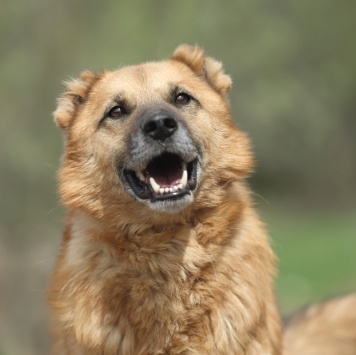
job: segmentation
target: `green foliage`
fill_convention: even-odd
[[[265,209],[265,217],[269,222],[269,229],[274,247],[279,259],[279,276],[277,284],[278,297],[281,308],[285,315],[297,309],[313,302],[319,302],[327,297],[337,296],[341,294],[355,291],[355,280],[356,260],[354,256],[356,248],[355,230],[356,230],[355,210],[343,214],[331,213],[305,213],[291,209],[274,208],[269,204]]]

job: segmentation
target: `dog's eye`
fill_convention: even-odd
[[[175,100],[176,105],[182,106],[186,105],[191,101],[191,97],[188,94],[184,93],[180,93],[176,95]]]
[[[119,105],[114,107],[108,112],[107,117],[114,119],[119,119],[126,115],[126,113],[125,109],[121,106],[120,107]]]

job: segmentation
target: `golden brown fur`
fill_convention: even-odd
[[[356,295],[354,294],[341,298],[333,299],[327,302],[311,306],[304,311],[293,317],[288,323],[285,331],[284,338],[285,347],[291,355],[297,354],[310,355],[322,354],[323,355],[349,355],[356,354]]]
[[[182,45],[169,60],[122,68],[113,72],[104,72],[99,75],[86,71],[78,79],[68,83],[65,93],[60,97],[55,115],[56,124],[64,130],[66,146],[59,174],[61,198],[69,210],[62,246],[53,275],[50,293],[50,301],[53,313],[54,354],[148,354],[282,354],[280,321],[274,297],[275,259],[263,226],[255,212],[244,179],[251,172],[253,164],[247,137],[233,123],[226,97],[232,81],[223,71],[220,63],[204,55],[202,49]],[[163,106],[175,114],[199,153],[199,182],[188,203],[174,205],[169,212],[154,202],[145,202],[133,197],[117,170],[123,164],[129,164],[131,138],[147,107]],[[121,120],[106,119],[105,111],[118,97],[130,102],[130,112]],[[197,100],[183,107],[172,104],[167,98],[173,84],[188,91]]]

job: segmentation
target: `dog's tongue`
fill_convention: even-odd
[[[163,187],[166,186],[171,186],[176,184],[179,183],[182,176],[182,171],[181,169],[177,170],[163,169],[160,171],[149,172],[149,176],[155,178],[153,179],[157,182],[156,183]]]
[[[160,157],[156,158],[149,163],[146,170],[150,178],[151,177],[161,186],[171,186],[179,183],[183,172],[180,159],[176,156],[167,154]]]

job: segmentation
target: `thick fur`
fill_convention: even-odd
[[[55,122],[65,131],[66,147],[59,175],[61,198],[69,210],[62,247],[53,276],[50,297],[54,315],[54,354],[279,354],[281,347],[280,322],[273,295],[274,257],[263,227],[251,205],[249,194],[243,180],[252,170],[252,160],[247,137],[233,125],[225,95],[231,86],[231,79],[222,71],[221,64],[205,56],[202,50],[196,47],[180,46],[169,60],[129,67],[98,75],[85,71],[80,78],[68,84],[55,113]],[[173,84],[183,86],[199,103],[180,109],[180,114],[196,145],[201,153],[201,180],[195,193],[193,202],[177,213],[168,213],[156,211],[128,194],[114,166],[125,160],[128,154],[129,139],[141,109],[151,105],[167,105],[167,96]],[[117,96],[124,97],[135,109],[129,117],[120,122],[99,123],[107,107]]]
[[[68,211],[62,246],[53,275],[50,291],[50,302],[53,312],[53,328],[54,342],[52,354],[121,354],[125,355],[152,354],[282,354],[281,324],[274,297],[275,259],[263,226],[254,209],[244,180],[252,170],[253,164],[248,137],[233,124],[226,96],[231,86],[231,79],[223,72],[221,63],[206,56],[200,48],[181,45],[168,60],[127,67],[111,72],[96,74],[86,71],[78,79],[66,84],[66,92],[59,98],[54,120],[65,134],[65,149],[59,174],[60,195]],[[121,167],[137,164],[136,159],[147,153],[145,149],[133,149],[132,141],[144,113],[153,107],[166,107],[176,116],[182,133],[199,157],[198,187],[184,203],[161,204],[136,198],[119,173]],[[195,99],[181,108],[170,101],[173,86],[186,91]],[[124,100],[131,110],[121,119],[106,119],[107,112],[115,103]],[[157,149],[169,149],[163,142]]]
[[[285,349],[288,350],[288,354],[295,355],[299,354],[308,355],[315,355],[319,354],[326,355],[356,355],[356,293],[345,297],[333,299],[326,302],[308,307],[306,310],[297,314],[287,323],[284,336]]]

